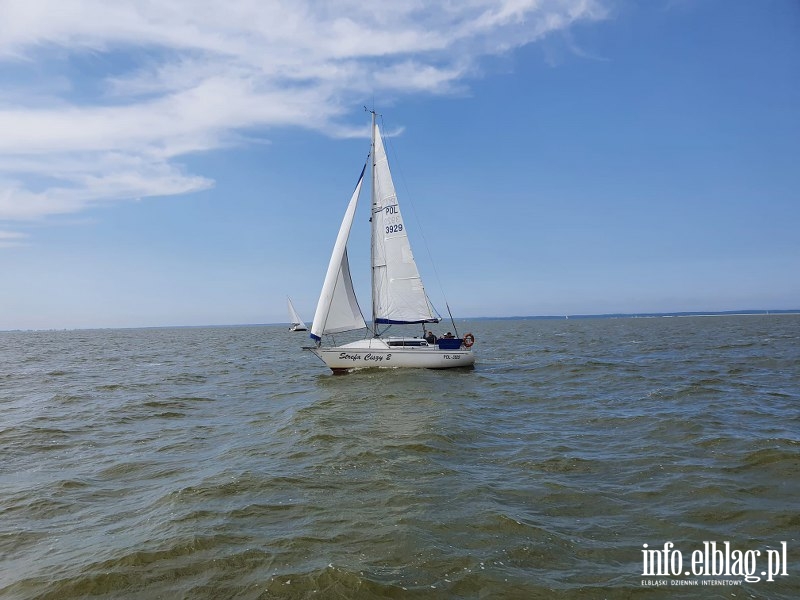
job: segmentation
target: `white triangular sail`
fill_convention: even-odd
[[[314,317],[310,337],[319,341],[324,334],[335,333],[365,328],[366,324],[357,302],[350,274],[346,245],[348,240],[363,182],[364,171],[363,169],[358,183],[349,203],[336,240]]]
[[[373,314],[376,323],[400,324],[405,323],[438,322],[438,318],[428,300],[411,249],[405,225],[400,210],[378,124],[373,124],[373,169],[372,214]]]
[[[306,330],[307,326],[299,316],[294,307],[292,303],[290,298],[287,297],[288,309],[289,314],[290,318],[290,324],[294,330]]]

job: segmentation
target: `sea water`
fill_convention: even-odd
[[[472,370],[369,370],[336,377],[312,354],[301,349],[309,338],[280,326],[0,332],[0,599],[140,598],[675,598],[800,598],[800,315],[718,316],[714,317],[458,321],[458,331],[475,333],[477,364]]]

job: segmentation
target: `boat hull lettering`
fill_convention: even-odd
[[[329,348],[319,347],[312,350],[329,368],[335,371],[350,370],[364,368],[397,368],[404,367],[441,369],[439,368],[469,367],[475,364],[475,354],[469,351],[451,351],[443,352],[437,349],[418,348],[412,349],[392,348],[390,352],[381,349],[366,351],[345,351],[340,348]]]
[[[392,354],[390,353],[383,354],[367,353],[363,355],[361,354],[353,354],[345,352],[340,352],[338,358],[339,361],[364,362],[377,362],[390,361]]]

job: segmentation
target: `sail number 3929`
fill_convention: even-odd
[[[385,233],[388,234],[403,232],[403,226],[397,205],[394,204],[384,207],[384,219],[389,222],[385,224]]]

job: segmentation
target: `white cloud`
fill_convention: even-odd
[[[95,203],[185,193],[207,188],[214,183],[201,175],[187,174],[174,162],[180,155],[217,148],[235,139],[245,139],[248,128],[293,125],[315,128],[330,135],[353,135],[353,128],[339,121],[340,116],[381,91],[386,95],[450,93],[463,88],[465,78],[475,74],[479,58],[539,40],[549,33],[566,30],[574,21],[604,18],[603,0],[469,0],[431,4],[421,0],[363,5],[361,0],[266,2],[259,0],[173,0],[164,3],[147,0],[0,0],[0,72],[6,81],[0,95],[0,224],[80,211]],[[5,246],[23,239],[5,230],[0,240]]]
[[[0,248],[14,247],[17,246],[24,245],[24,240],[28,235],[18,232],[0,230]]]

